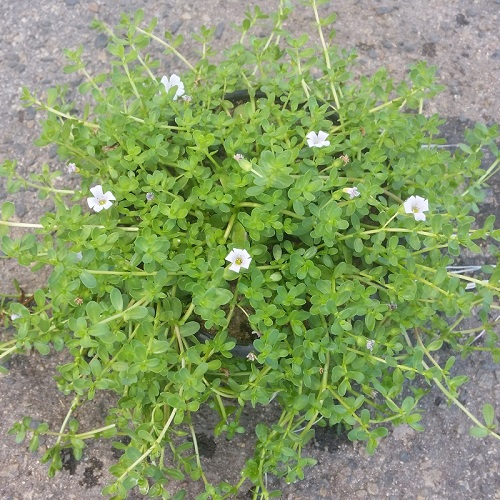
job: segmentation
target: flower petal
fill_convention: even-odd
[[[95,196],[93,197],[99,198],[103,196],[103,192],[102,187],[101,185],[97,185],[91,188],[90,187],[90,192]]]
[[[116,199],[113,194],[109,191],[108,191],[102,196],[108,201],[115,201]]]

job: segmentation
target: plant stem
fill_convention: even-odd
[[[42,229],[45,227],[41,224],[31,223],[13,222],[5,221],[0,221],[0,225],[15,227],[33,228],[38,229]],[[138,232],[140,228],[131,226],[130,227],[124,226],[115,226],[116,229],[122,230],[126,232]],[[81,227],[88,227],[95,228],[106,229],[106,226],[102,225],[92,225],[88,224]],[[53,230],[57,230],[61,227],[55,226],[50,229]]]
[[[139,32],[149,37],[164,46],[171,51],[183,62],[193,71],[197,70],[184,56],[171,45],[164,40],[153,34],[140,28],[139,27],[134,28]]]
[[[328,50],[328,47],[325,41],[321,25],[321,21],[319,15],[317,7],[316,0],[311,0],[311,6],[312,6],[319,35],[322,46],[326,65],[329,71],[331,68],[331,63]],[[340,104],[334,82],[332,81],[330,76],[329,80],[330,86],[335,103],[336,108],[337,112],[340,108]]]
[[[54,108],[46,105],[37,99],[33,99],[33,103],[37,105],[41,109],[55,115],[66,119],[75,121],[87,127],[92,128],[96,130],[100,128],[98,124],[93,123],[82,120],[78,118],[62,112],[57,110]]]
[[[76,395],[72,402],[72,403],[61,426],[58,437],[57,439],[54,447],[57,447],[60,443],[63,436],[64,430],[71,416],[75,409],[79,406],[80,400],[80,395]]]
[[[432,377],[433,381],[443,393],[448,398],[469,417],[469,419],[473,422],[479,427],[488,431],[489,434],[498,440],[500,440],[500,435],[496,433],[491,429],[486,426],[475,417],[449,390],[445,388],[443,384],[436,378]],[[415,332],[417,342],[431,362],[442,371],[442,369],[439,365],[434,359],[426,348],[422,341],[418,332]],[[422,366],[427,370],[429,370],[429,366],[422,360]],[[408,337],[405,339],[411,344]]]
[[[127,475],[130,472],[140,463],[146,458],[147,458],[154,449],[156,447],[160,444],[162,440],[169,428],[177,412],[177,408],[173,408],[169,418],[163,428],[160,434],[151,447],[150,447],[133,463],[128,467],[122,475],[118,478],[118,482],[121,482]]]

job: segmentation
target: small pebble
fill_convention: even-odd
[[[16,202],[16,215],[21,218],[23,218],[26,214],[27,212],[27,208],[25,204],[21,202]]]
[[[183,23],[183,21],[178,19],[171,24],[170,28],[170,32],[172,35],[176,33],[182,25]]]
[[[94,44],[96,48],[104,48],[107,46],[108,42],[108,38],[105,33],[100,33],[95,39]]]
[[[37,110],[32,106],[28,106],[30,107],[25,108],[25,116],[26,120],[32,120],[35,118]]]
[[[216,27],[215,32],[215,37],[218,39],[220,39],[224,31],[225,26],[224,22],[220,22]]]
[[[394,8],[395,7],[386,6],[382,6],[375,9],[377,14],[380,15],[382,15],[390,13]]]
[[[458,26],[465,26],[470,24],[470,23],[466,18],[464,14],[460,13],[456,15],[455,19]]]
[[[416,48],[417,47],[413,44],[409,43],[404,43],[403,46],[403,50],[404,48],[405,52],[414,52]]]
[[[15,68],[18,64],[20,59],[18,54],[14,53],[8,53],[6,56],[7,62],[7,66],[10,68]]]

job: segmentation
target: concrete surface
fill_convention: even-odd
[[[360,57],[358,72],[369,73],[384,65],[397,78],[402,77],[408,64],[423,58],[438,66],[441,81],[448,89],[424,110],[428,113],[438,112],[450,120],[443,132],[450,144],[459,141],[464,127],[473,121],[500,122],[500,0],[415,0],[411,2],[392,0],[333,1],[321,11],[338,11],[336,43],[346,48],[357,48]],[[22,108],[18,91],[22,85],[42,91],[58,82],[78,83],[78,76],[62,74],[62,49],[84,44],[86,56],[97,66],[106,59],[102,37],[88,27],[95,15],[110,23],[117,22],[120,12],[143,7],[148,17],[159,16],[160,28],[174,30],[187,36],[202,24],[217,26],[217,45],[221,48],[237,38],[231,22],[242,20],[246,6],[259,5],[265,12],[277,4],[277,0],[186,0],[98,0],[94,1],[74,0],[2,0],[0,7],[0,162],[6,158],[17,159],[24,173],[35,171],[44,162],[59,168],[54,149],[40,150],[31,144],[38,130],[36,111]],[[395,430],[385,439],[374,457],[368,457],[361,446],[350,443],[330,432],[321,430],[306,451],[320,461],[316,467],[308,469],[304,482],[282,486],[285,499],[500,499],[500,444],[493,440],[477,440],[468,436],[469,420],[456,408],[449,408],[437,390],[432,390],[423,402],[425,433],[419,434],[404,426]],[[16,356],[9,361],[10,374],[0,376],[0,499],[98,499],[114,454],[109,442],[91,443],[80,463],[67,457],[63,472],[50,481],[46,476],[46,466],[37,462],[42,453],[31,454],[25,445],[18,446],[6,433],[15,421],[26,415],[56,426],[62,422],[68,405],[67,398],[58,393],[52,379],[57,365],[65,356],[61,354],[44,357],[35,354],[24,357]],[[500,370],[489,358],[478,354],[458,363],[456,371],[470,376],[471,380],[461,393],[461,402],[478,413],[485,402],[492,402],[500,412]],[[211,478],[237,479],[238,466],[242,464],[253,436],[246,436],[240,441],[228,443],[206,439],[203,458]],[[14,200],[20,221],[34,221],[51,205],[36,200],[33,191],[8,196],[0,182],[0,198]],[[12,281],[15,277],[28,292],[43,284],[44,274],[36,276],[0,259],[1,292],[12,290]],[[102,396],[90,404],[82,418],[82,426],[93,426],[105,417],[106,400]],[[311,17],[300,6],[287,25],[294,33],[303,30]],[[489,190],[483,213],[498,213],[497,177]],[[274,407],[245,415],[250,427],[256,420],[272,416]],[[172,491],[186,486],[188,499],[193,499],[202,488],[199,484],[173,484]],[[164,69],[170,71],[182,69],[166,65],[171,61],[166,60]],[[204,420],[208,430],[211,416],[207,414]],[[140,498],[139,493],[132,492],[130,498]],[[3,331],[0,338],[7,338],[8,332]],[[194,53],[189,43],[188,54]]]

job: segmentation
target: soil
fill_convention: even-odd
[[[333,10],[339,13],[335,27],[339,46],[359,51],[358,74],[370,74],[384,65],[397,80],[403,77],[409,65],[423,58],[439,67],[439,78],[447,89],[424,108],[427,114],[438,112],[448,120],[442,131],[450,148],[462,141],[464,130],[478,120],[490,125],[500,122],[500,0],[416,0],[408,3],[395,0],[349,0],[321,6],[323,15]],[[244,3],[239,0],[93,0],[47,0],[40,4],[31,0],[5,1],[0,5],[0,102],[0,160],[15,159],[26,177],[47,162],[52,169],[61,168],[54,148],[40,149],[31,144],[39,132],[39,113],[32,108],[23,108],[19,100],[21,86],[44,93],[51,86],[65,81],[74,91],[80,80],[73,74],[62,74],[63,49],[85,45],[84,55],[95,69],[106,61],[106,36],[88,28],[94,16],[114,25],[121,14],[142,6],[148,18],[158,16],[160,28],[188,37],[203,24],[216,27],[216,42],[219,50],[239,37],[232,24],[243,20],[245,8],[259,7],[268,12],[278,1],[250,0]],[[456,499],[500,499],[500,443],[491,439],[478,440],[468,436],[470,421],[455,407],[449,408],[439,391],[432,389],[422,402],[424,434],[403,426],[396,428],[382,442],[375,456],[367,457],[362,444],[352,444],[332,429],[317,428],[316,437],[303,454],[317,458],[318,466],[307,469],[304,481],[289,486],[269,477],[271,485],[282,488],[284,499]],[[67,453],[62,473],[49,480],[46,465],[38,463],[46,444],[35,455],[28,452],[26,444],[17,445],[7,430],[25,415],[56,428],[61,424],[71,401],[57,391],[53,378],[56,367],[66,361],[66,353],[53,353],[45,357],[32,353],[26,356],[14,356],[6,363],[10,373],[0,376],[0,499],[97,499],[110,476],[107,470],[116,458],[117,451],[105,440],[90,443],[79,462]],[[254,437],[251,430],[258,421],[270,421],[278,410],[271,405],[244,413],[242,421],[248,432],[231,442],[210,437],[215,417],[208,408],[199,414],[198,430],[203,462],[212,481],[238,481],[238,473],[250,451]],[[479,352],[457,362],[454,371],[468,375],[471,381],[460,391],[461,402],[478,415],[483,404],[490,401],[500,413],[500,370],[489,357]],[[48,271],[35,273],[0,258],[1,293],[13,292],[16,279],[27,293],[44,284]],[[50,201],[38,200],[31,190],[9,195],[0,181],[0,199],[15,202],[17,220],[35,223],[44,212],[51,209]],[[92,428],[103,421],[111,394],[101,394],[78,413],[82,428]],[[479,216],[500,215],[499,201],[500,175],[491,180]],[[286,25],[294,33],[309,31],[312,18],[299,4]],[[172,484],[172,491],[185,487],[187,499],[194,499],[204,486],[186,481]],[[465,255],[470,263],[494,262],[492,250],[486,247],[482,255]],[[183,70],[172,58],[166,57],[161,70],[170,73]],[[187,58],[195,57],[195,44],[187,42]],[[8,338],[10,331],[0,330],[0,339]],[[141,498],[138,492],[132,491],[129,498]],[[65,178],[62,182],[76,182],[76,178]]]

